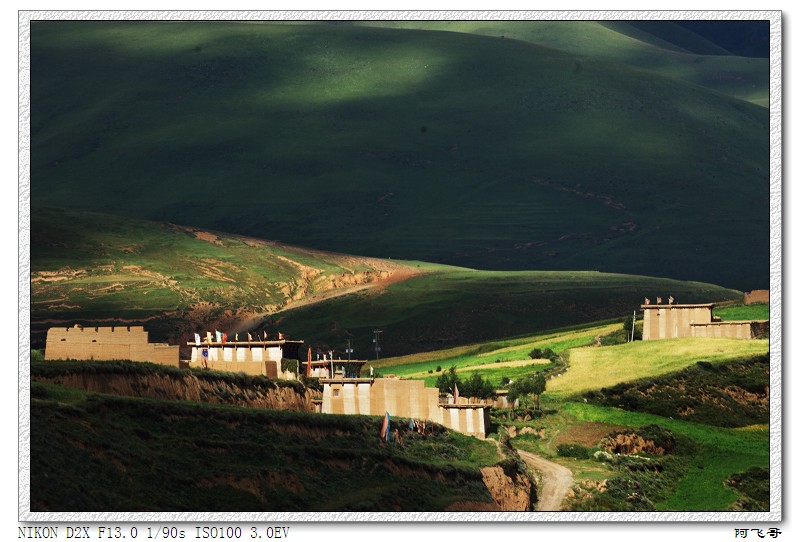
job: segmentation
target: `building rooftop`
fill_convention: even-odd
[[[641,305],[641,309],[650,309],[673,308],[712,308],[716,305],[713,303],[706,303],[704,304],[645,304]]]
[[[297,341],[281,339],[282,340],[256,341],[239,341],[211,342],[201,341],[200,347],[251,347],[255,346],[259,347],[270,346],[281,346],[287,344],[303,344],[303,341]],[[195,342],[187,342],[186,345],[188,346],[199,347]]]

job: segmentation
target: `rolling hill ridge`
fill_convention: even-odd
[[[31,24],[31,182],[33,203],[152,219],[269,239],[317,249],[384,258],[422,260],[481,269],[510,270],[593,269],[709,282],[743,290],[767,286],[769,253],[768,114],[767,109],[677,78],[626,65],[610,46],[605,59],[514,39],[457,32],[315,24],[308,25],[156,22],[44,22]]]
[[[581,271],[483,271],[415,261],[386,260],[304,249],[276,242],[178,225],[52,208],[34,209],[31,224],[31,320],[33,345],[42,347],[46,328],[56,325],[145,325],[153,338],[179,344],[191,339],[194,332],[217,328],[229,333],[266,330],[273,336],[279,331],[319,347],[340,351],[349,339],[354,341],[356,356],[369,357],[374,328],[386,329],[383,342],[386,355],[398,355],[620,317],[638,307],[644,295],[670,294],[682,302],[704,302],[740,299],[740,292],[705,283],[680,281],[664,278]]]

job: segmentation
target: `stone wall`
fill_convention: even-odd
[[[179,346],[172,346],[162,343],[148,343],[148,334],[142,326],[86,327],[77,326],[69,328],[49,328],[47,335],[45,354],[45,360],[125,360],[156,363],[178,367],[179,363]]]

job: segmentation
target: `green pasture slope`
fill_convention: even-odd
[[[698,446],[698,451],[689,459],[687,472],[668,499],[656,504],[659,511],[725,511],[737,500],[737,494],[723,483],[733,474],[745,471],[753,466],[769,469],[769,433],[765,428],[755,429],[742,428],[734,429],[715,427],[657,416],[579,403],[564,403],[561,408],[581,422],[600,422],[633,427],[656,424],[666,428],[678,435],[693,440]]]
[[[562,51],[517,39],[467,33],[318,24],[58,21],[34,21],[31,26],[31,204],[85,209],[191,225],[338,252],[497,270],[596,270],[709,282],[743,290],[767,287],[769,251],[768,110],[678,78],[624,65],[624,54],[612,51],[620,36],[593,24],[591,31],[607,36],[607,59],[574,50]],[[703,74],[703,66],[727,60],[688,56],[702,62],[666,62],[664,70],[717,81],[720,67]],[[552,26],[549,33],[571,43],[572,27]]]
[[[547,430],[549,435],[560,435],[561,442],[569,442],[571,434],[579,434],[583,427],[599,424],[637,428],[654,423],[673,432],[683,443],[679,457],[671,463],[671,469],[680,469],[680,475],[655,505],[655,511],[698,511],[727,510],[738,498],[737,494],[723,483],[733,474],[745,471],[751,467],[769,468],[768,408],[748,415],[761,418],[759,424],[734,428],[692,422],[681,418],[678,412],[688,405],[695,410],[688,419],[708,418],[699,408],[723,417],[728,403],[715,404],[713,397],[719,392],[724,399],[738,386],[751,387],[733,373],[718,369],[723,366],[754,363],[769,352],[769,342],[765,340],[681,339],[673,340],[640,342],[596,348],[575,348],[570,351],[568,372],[550,381],[542,399],[542,408],[557,413],[518,426],[526,425]],[[661,416],[646,412],[657,407],[647,402],[663,401],[665,397],[645,393],[637,397],[641,409],[623,409],[586,403],[587,397],[608,392],[604,389],[624,382],[634,386],[658,379],[658,387],[666,389],[671,381],[679,396],[681,383],[674,377],[689,378],[694,367],[705,364],[714,375],[718,392],[709,388],[699,392],[698,398],[685,392],[682,406],[669,416]],[[593,460],[575,461],[556,457],[555,439],[531,439],[523,437],[514,439],[514,445],[549,456],[575,470],[579,479],[600,479],[626,475],[624,471],[608,470]],[[763,375],[758,377],[761,387],[767,380]]]
[[[215,319],[225,311],[242,310],[254,313],[274,312],[295,297],[313,295],[332,287],[327,282],[333,277],[357,273],[378,271],[389,265],[395,270],[405,268],[402,264],[304,249],[279,243],[215,232],[209,235],[201,229],[95,213],[33,207],[31,219],[31,319],[34,334],[38,337],[46,327],[56,322],[93,324],[143,322],[162,339],[190,340],[192,323],[200,325],[203,318]]]
[[[741,304],[721,307],[713,309],[713,314],[720,317],[724,321],[749,320],[769,320],[769,305],[761,303],[746,305]]]
[[[378,436],[382,421],[379,417],[310,414],[286,411],[272,411],[178,401],[146,400],[91,393],[33,382],[31,389],[31,510],[36,511],[383,511],[437,511],[459,500],[493,502],[478,468],[502,463],[495,444],[444,430],[425,436],[407,434],[403,446],[385,446]]]
[[[654,28],[642,26],[642,22],[608,21],[363,21],[351,23],[364,26],[409,29],[433,30],[484,35],[498,38],[519,40],[567,52],[588,60],[618,63],[656,73],[663,76],[679,79],[734,97],[764,106],[769,104],[769,59],[736,56],[696,34],[669,21],[658,21],[658,35],[654,34]]]

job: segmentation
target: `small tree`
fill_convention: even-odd
[[[485,379],[478,373],[473,373],[470,378],[463,382],[463,389],[460,385],[460,391],[463,391],[463,395],[468,396],[476,397],[484,399],[490,397],[494,394],[494,388],[489,380],[490,379]]]
[[[539,348],[535,348],[527,354],[533,359],[548,359],[553,362],[557,360],[559,356],[550,348],[541,349]]]
[[[545,391],[546,387],[546,380],[543,374],[540,372],[534,375],[532,379],[531,389],[535,397],[536,404],[536,408],[539,409],[540,407],[540,398],[541,394]]]
[[[641,328],[635,327],[634,325],[633,316],[625,318],[623,325],[623,329],[626,334],[626,340],[629,340],[631,336],[631,329],[634,328],[634,340],[641,340]]]
[[[534,375],[530,375],[523,377],[511,384],[509,388],[508,399],[512,403],[518,399],[525,409],[529,406],[530,396],[534,395],[537,410],[539,407],[541,394],[546,390],[546,380],[543,374],[540,372]]]
[[[455,366],[451,366],[451,368],[441,374],[438,378],[435,386],[443,393],[452,392],[457,384],[463,391],[463,384],[457,375]]]

